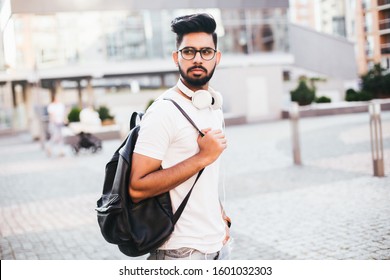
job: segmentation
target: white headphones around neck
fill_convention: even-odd
[[[180,91],[181,91],[190,98],[191,98],[192,103],[196,108],[200,109],[204,109],[210,107],[215,110],[223,108],[222,107],[223,99],[221,94],[219,92],[215,91],[210,87],[209,86],[209,90],[199,90],[195,91],[195,92],[190,89],[179,79],[177,85]]]

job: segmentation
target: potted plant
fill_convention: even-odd
[[[297,102],[300,106],[308,105],[312,103],[315,99],[315,89],[308,86],[305,79],[300,79],[298,87],[294,90],[290,91],[291,97],[291,101]]]
[[[110,125],[115,123],[114,118],[115,117],[111,115],[110,112],[109,108],[105,106],[100,106],[97,111],[102,122],[102,125]]]
[[[78,107],[72,107],[72,108],[69,113],[68,115],[68,119],[69,123],[75,122],[79,122],[80,120],[80,115],[81,109]]]

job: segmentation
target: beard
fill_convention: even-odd
[[[202,66],[194,66],[189,68],[185,74],[183,70],[179,64],[179,72],[184,81],[188,83],[188,85],[195,87],[199,87],[203,86],[209,82],[213,75],[216,67],[216,64],[214,67],[211,71],[210,74],[207,75],[208,72],[207,69]],[[204,70],[206,74],[206,76],[202,78],[192,78],[187,75],[188,72],[195,68],[200,68]]]

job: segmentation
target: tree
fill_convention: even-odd
[[[390,97],[390,73],[385,74],[386,69],[382,68],[379,63],[374,65],[374,67],[361,77],[362,79],[362,90],[368,92],[372,94],[374,98],[386,98]]]

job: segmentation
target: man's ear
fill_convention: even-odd
[[[218,50],[216,54],[216,64],[218,65],[220,61],[221,57],[221,55],[222,55],[220,51]]]
[[[172,54],[172,58],[174,62],[176,65],[177,67],[178,65],[178,52],[177,51],[173,51]]]

